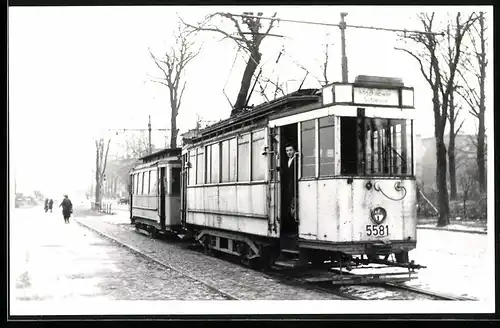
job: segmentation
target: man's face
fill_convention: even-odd
[[[293,157],[295,152],[293,147],[291,146],[287,146],[285,150],[286,150],[286,153],[289,158],[292,158]]]

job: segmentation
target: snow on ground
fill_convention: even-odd
[[[487,245],[488,239],[486,234],[474,234],[440,230],[433,230],[417,229],[417,248],[410,252],[409,256],[415,263],[427,266],[427,268],[418,270],[418,279],[406,283],[424,289],[460,296],[471,297],[481,300],[491,299],[494,281],[489,280],[488,268],[492,268],[491,264],[493,253],[487,251]]]

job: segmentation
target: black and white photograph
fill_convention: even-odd
[[[8,316],[162,316],[259,315],[450,314],[495,312],[495,246],[493,40],[493,6],[279,6],[182,6],[178,5],[108,6],[32,6],[8,6],[7,37],[8,193]]]

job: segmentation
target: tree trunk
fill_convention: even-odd
[[[455,121],[457,116],[455,114],[455,109],[454,105],[453,92],[450,96],[449,111],[450,131],[449,135],[448,154],[449,173],[450,189],[450,200],[457,200],[457,192],[456,169],[455,144],[456,135],[455,130]]]
[[[438,191],[438,201],[439,209],[438,226],[446,226],[449,222],[449,204],[447,184],[447,169],[446,146],[444,140],[444,129],[446,121],[446,117],[442,117],[440,113],[441,103],[440,105],[438,90],[434,88],[433,93],[433,107],[435,122],[435,131],[436,153],[437,162],[436,173],[436,184]]]
[[[446,226],[449,222],[449,202],[448,195],[446,174],[447,169],[446,164],[446,146],[441,136],[440,138],[436,138],[437,156],[437,164],[439,173],[437,179],[439,210],[438,226]]]
[[[477,150],[477,156],[479,188],[481,193],[486,193],[486,172],[485,149],[485,130],[484,113],[479,121],[478,135],[477,139],[478,143]]]
[[[231,117],[237,114],[243,110],[247,100],[248,94],[250,88],[253,75],[261,59],[261,55],[258,50],[256,51],[252,51],[251,56],[247,63],[241,83],[240,91],[239,91],[237,99],[233,109],[231,113]]]
[[[479,105],[480,105],[478,118],[479,120],[478,135],[477,139],[478,143],[477,150],[477,160],[479,180],[479,189],[481,193],[486,192],[486,183],[485,138],[485,100],[485,89],[486,67],[487,63],[486,56],[486,43],[484,19],[484,13],[480,12],[479,22],[480,24],[480,40],[481,44],[480,65],[479,93],[480,93]]]
[[[178,110],[176,106],[174,105],[172,105],[171,124],[171,133],[170,144],[170,148],[177,148],[177,135],[178,133],[176,121]]]

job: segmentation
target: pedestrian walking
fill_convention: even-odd
[[[50,199],[48,203],[48,207],[51,213],[52,213],[53,205],[53,201],[54,203],[53,199]]]
[[[64,195],[64,198],[59,207],[62,207],[62,212],[64,219],[65,223],[69,223],[69,219],[73,210],[73,206],[69,198],[68,199],[68,195]]]
[[[44,209],[46,213],[48,210],[48,205],[49,201],[47,197],[45,200]]]

